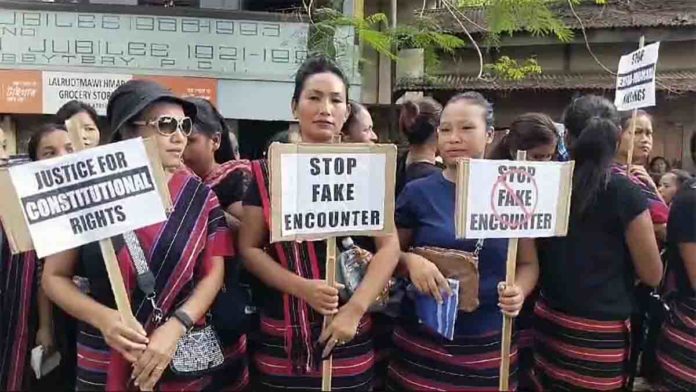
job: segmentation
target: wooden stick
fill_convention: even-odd
[[[630,169],[631,169],[634,150],[635,132],[637,117],[638,110],[634,109],[632,113],[630,131],[630,141],[629,148],[627,156],[627,175],[630,175]],[[641,36],[639,43],[639,49],[643,48],[645,44],[645,37]]]
[[[328,285],[333,287],[336,281],[336,237],[331,237],[326,240],[326,281]],[[331,391],[332,387],[332,355],[322,362],[322,391]],[[326,329],[333,319],[333,316],[324,316],[323,329]]]
[[[499,374],[499,391],[509,391],[509,382],[510,352],[512,340],[512,329],[514,318],[505,315],[503,319],[501,349],[501,360]],[[506,268],[506,285],[515,285],[516,273],[518,238],[513,238],[509,240],[507,253]],[[526,160],[526,151],[517,151],[517,160],[520,161]]]
[[[126,288],[120,269],[114,247],[110,238],[98,241],[99,243],[104,262],[118,311],[121,316],[123,321],[129,324],[136,321],[135,317],[133,314]]]

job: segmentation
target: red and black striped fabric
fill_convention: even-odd
[[[677,299],[670,304],[670,310],[662,327],[661,335],[659,339],[657,356],[660,367],[660,388],[671,391],[696,391],[696,297]]]
[[[253,357],[259,379],[255,381],[256,387],[265,390],[321,390],[321,381],[320,352],[317,342],[320,334],[323,317],[315,311],[304,301],[289,294],[267,289],[264,295],[261,316],[261,328],[258,345]],[[358,333],[352,341],[334,350],[333,359],[333,390],[348,391],[363,391],[372,389],[375,358],[372,342],[372,324],[367,316],[362,322]],[[322,246],[321,242],[306,241],[302,243],[292,242],[279,242],[267,245],[266,249],[270,256],[286,269],[307,279],[323,279],[324,270],[319,262],[318,248]],[[252,162],[252,170],[260,196],[265,218],[270,223],[269,172],[266,160]]]
[[[533,372],[533,378],[539,390],[571,390],[586,389],[607,391],[620,389],[624,387],[628,378],[628,360],[630,348],[630,330],[628,321],[598,321],[572,316],[550,308],[540,296],[535,307],[535,343],[534,350],[535,366]]]
[[[32,251],[16,255],[12,255],[0,226],[0,390],[22,390],[28,387],[29,378],[24,375],[28,374],[29,352],[34,345],[38,320],[36,297],[37,283],[38,279],[36,254]]]
[[[284,321],[261,316],[260,343],[253,359],[259,374],[259,379],[255,381],[256,387],[265,391],[297,390],[310,391],[320,391],[322,379],[320,366],[316,366],[309,371],[298,374],[286,352],[285,345],[287,334],[287,327]],[[372,389],[374,375],[373,371],[375,359],[371,336],[372,332],[372,324],[367,316],[359,324],[358,332],[353,340],[341,346],[336,347],[333,352],[332,390],[339,391],[367,391]],[[315,322],[310,326],[317,336],[321,328],[321,323]]]
[[[499,373],[501,353],[501,331],[495,331],[477,336],[469,336],[455,335],[453,342],[447,340],[419,325],[408,324],[396,327],[393,335],[394,349],[389,368],[388,391],[497,391],[499,387]],[[510,381],[511,391],[517,388],[517,348],[514,344],[511,348]],[[513,335],[513,342],[517,339]]]
[[[168,183],[174,205],[174,209],[165,222],[149,226],[135,231],[145,254],[150,268],[155,275],[156,304],[165,314],[169,314],[188,298],[199,280],[211,270],[213,257],[228,257],[234,255],[232,238],[215,194],[199,180],[183,171],[177,171]],[[78,359],[77,390],[127,390],[130,385],[131,366],[118,352],[110,349],[97,329],[82,323],[78,337]],[[241,339],[236,344],[224,349],[226,360],[224,367],[212,374],[200,377],[186,379],[167,372],[156,386],[157,390],[242,390],[248,387],[249,379],[246,357],[246,339]],[[158,326],[153,319],[153,308],[141,290],[137,290],[136,275],[130,253],[121,238],[116,237],[113,242],[135,316],[150,335]],[[111,293],[102,293],[92,290],[91,294],[96,298],[108,297]],[[98,287],[103,291],[110,287]]]

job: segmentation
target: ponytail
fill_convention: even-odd
[[[576,216],[582,216],[595,201],[599,193],[606,188],[609,178],[609,170],[616,152],[618,137],[620,130],[612,120],[605,118],[594,116],[587,123],[571,146],[571,154],[575,162],[571,211]]]
[[[426,97],[413,101],[409,100],[402,104],[401,112],[399,118],[399,127],[406,137],[410,145],[423,145],[433,140],[437,129],[442,108],[440,104],[432,98]]]
[[[495,146],[491,151],[488,159],[497,160],[513,160],[517,157],[513,157],[511,151],[513,151],[513,148],[511,144],[510,129],[507,132]]]

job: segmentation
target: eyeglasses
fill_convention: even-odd
[[[187,117],[178,118],[171,116],[160,116],[159,118],[147,121],[134,121],[133,124],[140,126],[153,126],[161,135],[168,136],[172,135],[180,130],[184,136],[188,136],[192,133],[193,125],[191,118]]]

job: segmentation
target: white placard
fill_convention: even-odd
[[[110,96],[113,91],[121,85],[132,79],[132,75],[114,74],[100,74],[80,73],[58,72],[43,72],[43,109],[45,113],[56,113],[62,105],[72,100],[77,100],[88,104],[95,108],[98,115],[106,115],[106,107]]]
[[[618,110],[625,111],[653,106],[655,105],[655,81],[656,67],[658,60],[660,42],[657,42],[640,49],[627,55],[621,57],[617,74],[617,82],[615,104]]]
[[[393,198],[395,150],[389,146],[359,147],[351,151],[350,145],[342,147],[323,146],[333,151],[308,151],[312,146],[299,146],[299,151],[276,152],[286,146],[278,145],[272,148],[271,157],[274,168],[278,168],[280,172],[272,171],[272,178],[277,184],[272,197],[274,202],[273,225],[276,233],[271,240],[304,239],[318,239],[347,234],[388,232],[393,229]]]
[[[457,213],[456,217],[458,238],[528,238],[562,236],[566,234],[574,162],[539,162],[519,161],[467,160],[460,163],[457,188]]]
[[[22,208],[38,257],[42,257],[164,221],[166,216],[143,141],[139,138],[94,148],[68,155],[12,167],[9,172]]]

